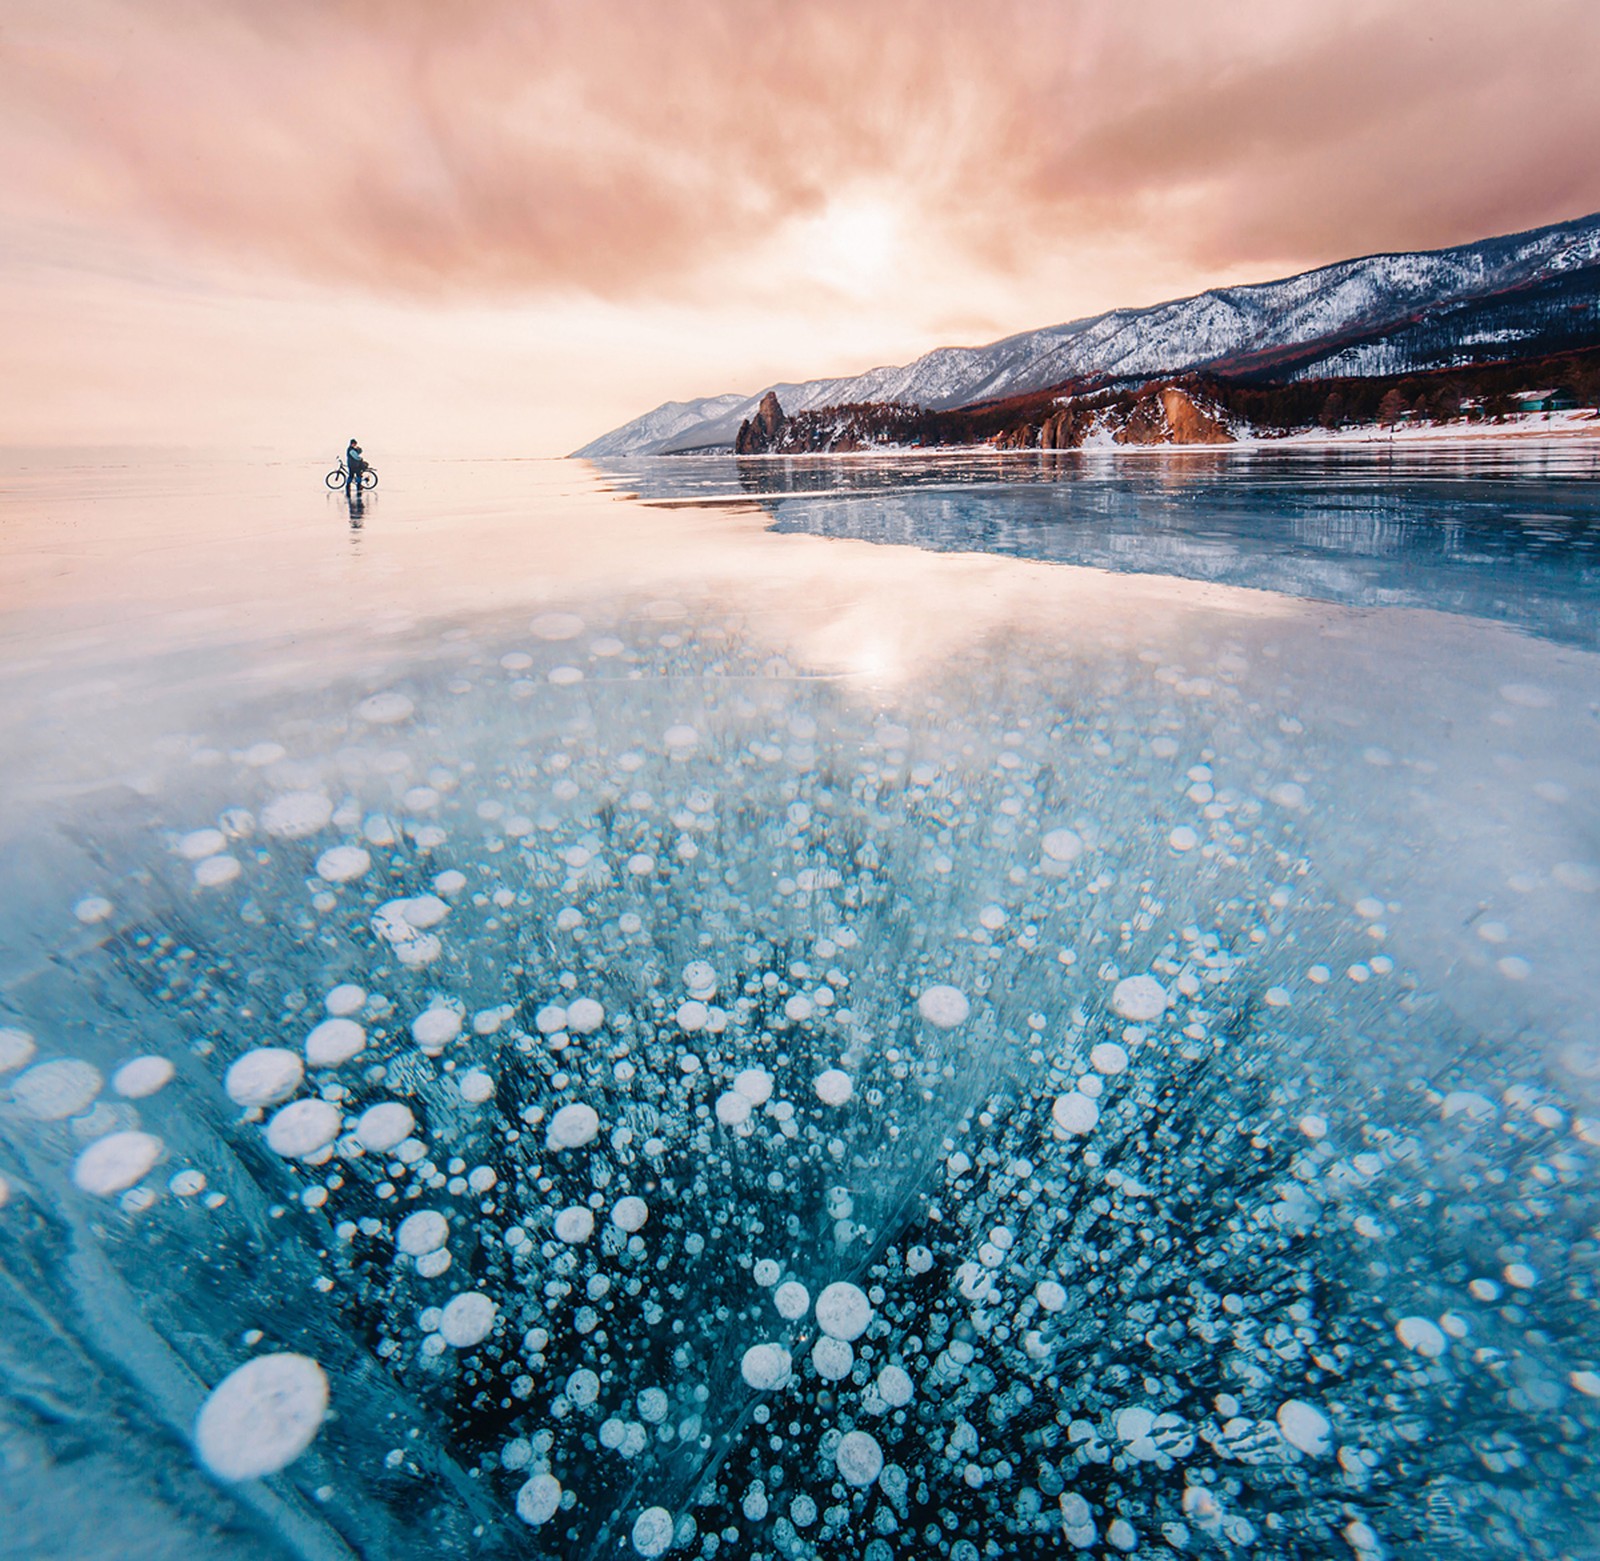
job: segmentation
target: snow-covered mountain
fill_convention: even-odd
[[[609,457],[731,447],[740,423],[754,413],[765,391],[775,390],[785,413],[855,402],[899,400],[939,409],[1036,391],[1079,378],[1147,378],[1325,344],[1331,356],[1344,343],[1402,326],[1439,307],[1489,297],[1600,263],[1600,213],[1532,231],[1438,251],[1373,255],[1339,263],[1278,281],[1216,290],[1142,309],[1125,309],[1009,337],[983,347],[939,347],[908,365],[877,367],[860,375],[763,386],[753,394],[728,393],[690,402],[671,402],[592,441],[574,454],[581,457]]]

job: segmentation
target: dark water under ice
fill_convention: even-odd
[[[31,1557],[786,1556],[1590,1556],[1599,1553],[1600,693],[1592,456],[845,461],[394,464],[358,512],[319,488],[316,462],[11,452],[0,475],[0,833],[7,863],[0,965],[0,1553]]]

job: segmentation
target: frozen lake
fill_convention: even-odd
[[[917,461],[379,462],[384,484],[354,511],[309,462],[11,452],[0,459],[0,844],[6,856],[0,996],[0,1554],[34,1557],[853,1557],[1135,1556],[1584,1557],[1600,1554],[1600,492],[1592,453],[951,458]]]

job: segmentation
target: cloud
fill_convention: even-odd
[[[905,250],[904,266],[946,289],[970,279],[1072,279],[1075,256],[1154,252],[1151,275],[1335,259],[1360,250],[1452,242],[1600,207],[1600,97],[1587,88],[1600,64],[1600,9],[1585,1],[1351,4],[1329,11],[1277,4],[966,3],[962,0],[810,0],[806,5],[489,0],[441,7],[430,0],[217,0],[203,8],[170,0],[16,0],[0,60],[0,92],[12,166],[0,197],[10,207],[140,232],[260,272],[380,295],[500,301],[576,290],[613,301],[714,300],[729,285],[772,297],[836,285],[839,273],[776,250],[774,234],[814,231],[839,192],[876,191]]]

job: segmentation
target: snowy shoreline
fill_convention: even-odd
[[[1368,425],[1332,431],[1303,431],[1280,436],[1251,435],[1220,443],[1118,443],[1107,434],[1092,436],[1081,445],[1063,449],[1001,448],[989,443],[934,445],[881,445],[855,450],[750,453],[736,456],[739,461],[865,460],[963,455],[1008,458],[1031,455],[1121,454],[1156,455],[1202,451],[1241,451],[1373,449],[1408,447],[1536,448],[1543,446],[1569,448],[1575,444],[1600,444],[1600,413],[1590,407],[1563,412],[1514,414],[1501,423],[1397,425],[1392,431]],[[670,460],[735,457],[728,447],[634,458]]]

